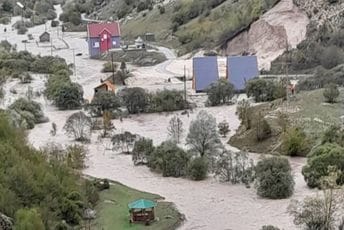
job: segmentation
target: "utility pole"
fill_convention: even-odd
[[[74,72],[74,76],[76,76],[76,70],[75,57],[75,49],[74,48],[72,49],[73,53],[73,62]]]
[[[50,40],[51,44],[51,56],[53,56],[53,40],[51,36]]]
[[[186,67],[184,64],[184,79],[183,77],[184,83],[184,94],[185,106],[187,102],[187,98],[186,85]]]
[[[113,84],[115,84],[115,73],[113,59],[113,52],[111,52],[111,64],[112,74]]]

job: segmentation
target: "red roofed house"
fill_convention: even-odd
[[[95,58],[100,56],[103,53],[113,48],[119,48],[120,46],[120,27],[118,22],[110,22],[108,23],[91,23],[87,25],[87,38],[89,49],[89,54],[91,58]]]

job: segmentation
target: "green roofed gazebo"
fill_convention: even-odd
[[[140,199],[128,204],[128,206],[130,214],[130,223],[141,222],[146,223],[144,224],[149,224],[150,222],[155,220],[155,215],[154,210],[157,205],[156,203],[150,200],[142,199]]]

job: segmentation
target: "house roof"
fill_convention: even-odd
[[[227,62],[227,71],[228,77],[230,82],[234,85],[235,89],[240,90],[245,89],[245,87],[246,81],[259,76],[258,62],[256,56],[231,56],[233,57],[228,57]]]
[[[155,202],[148,200],[144,199],[140,199],[128,204],[129,209],[147,209],[151,208],[156,207],[157,204]]]
[[[113,84],[109,81],[107,80],[103,82],[98,86],[94,88],[97,89],[102,87],[105,86],[107,86],[109,90],[115,92],[115,88],[114,84]]]
[[[87,29],[89,38],[90,37],[99,37],[100,34],[105,30],[107,30],[111,35],[112,36],[120,36],[120,27],[118,22],[110,22],[108,23],[91,23],[87,24]]]
[[[217,57],[215,56],[210,56],[208,57],[197,57],[193,58],[193,73],[195,90],[199,92],[199,91],[203,91],[207,89],[212,83],[216,82],[219,78],[218,66]]]
[[[46,32],[44,32],[38,37],[41,37],[45,35],[51,35],[49,33],[45,31]]]

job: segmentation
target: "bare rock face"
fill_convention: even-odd
[[[0,229],[3,230],[12,230],[13,228],[13,226],[12,219],[1,213],[0,214]]]
[[[269,70],[271,62],[284,52],[287,47],[295,48],[301,41],[305,39],[306,32],[306,28],[309,22],[309,20],[306,13],[293,4],[293,0],[283,0],[250,26],[249,30],[241,33],[227,43],[227,47],[224,51],[226,55],[239,55],[244,53],[255,54],[258,56],[259,69]]]

